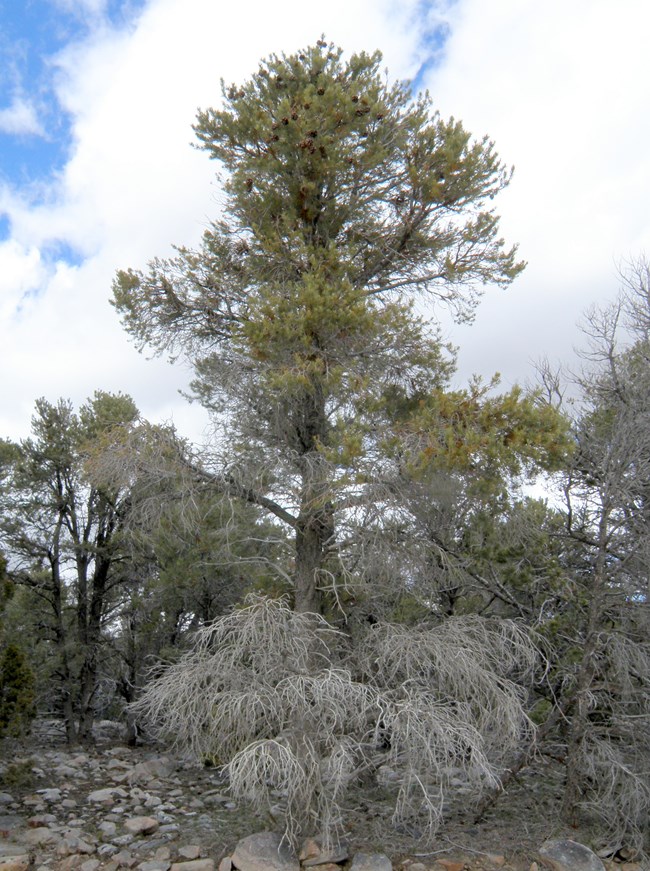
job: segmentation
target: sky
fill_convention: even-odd
[[[182,434],[198,442],[208,430],[204,412],[181,397],[192,375],[182,364],[147,358],[135,351],[109,302],[112,278],[118,268],[143,268],[151,258],[170,255],[174,243],[193,246],[216,213],[219,191],[212,162],[191,146],[196,110],[219,103],[221,78],[234,83],[248,78],[264,55],[297,50],[324,35],[348,51],[381,49],[391,79],[412,79],[418,88],[428,88],[441,115],[458,117],[476,137],[490,136],[505,163],[516,167],[512,182],[495,203],[506,242],[517,242],[528,269],[507,290],[488,288],[473,325],[458,327],[439,311],[447,339],[460,347],[458,384],[473,374],[501,373],[504,387],[532,380],[539,358],[571,364],[581,336],[576,325],[587,307],[614,299],[621,265],[650,251],[650,56],[645,43],[650,27],[650,5],[636,0],[489,0],[333,0],[318,4],[261,0],[227,4],[209,0],[0,0],[0,438],[26,438],[36,398],[69,398],[77,406],[98,389],[131,393],[147,420],[173,422]]]

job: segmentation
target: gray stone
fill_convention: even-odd
[[[29,855],[23,853],[12,855],[0,856],[0,871],[25,871],[29,868],[30,862]]]
[[[117,831],[117,827],[115,823],[111,821],[104,820],[98,825],[98,829],[101,833],[102,840],[109,841],[115,836]]]
[[[13,843],[4,843],[0,842],[0,862],[6,859],[12,858],[23,855],[26,850],[25,845]]]
[[[117,853],[112,857],[112,861],[116,863],[120,867],[133,867],[137,864],[138,860],[131,853],[127,851],[122,851]]]
[[[95,847],[75,834],[66,834],[56,848],[57,855],[65,857],[66,856],[76,854],[91,854],[95,852]]]
[[[158,820],[152,817],[142,816],[138,816],[125,820],[124,825],[128,832],[134,835],[151,834],[157,831],[160,825]]]
[[[109,843],[100,845],[97,851],[98,855],[104,857],[108,857],[113,855],[118,852],[118,848],[115,844]]]
[[[175,863],[171,865],[171,871],[214,871],[215,867],[214,860],[210,858],[200,859],[192,861]]]
[[[0,815],[0,837],[10,837],[12,833],[13,833],[25,826],[25,819],[19,815],[9,814]]]
[[[539,849],[539,857],[543,864],[554,871],[605,871],[605,866],[595,853],[585,846],[570,840],[552,840],[544,843]]]
[[[299,862],[277,833],[271,832],[260,832],[247,837],[239,841],[232,855],[232,864],[241,871],[299,871]]]
[[[8,793],[0,792],[0,805],[10,804],[14,803],[14,798]]]
[[[142,782],[146,783],[159,778],[165,779],[171,776],[173,769],[171,762],[167,758],[161,757],[147,760],[136,764],[131,771],[128,778],[132,782]]]
[[[47,827],[37,827],[29,830],[22,835],[22,840],[26,843],[33,846],[39,846],[58,843],[61,839],[59,835],[51,829]]]
[[[367,853],[359,852],[354,854],[350,868],[350,871],[392,871],[392,864],[389,858],[384,853]]]
[[[178,854],[181,859],[191,861],[200,858],[200,847],[197,845],[187,845],[179,848]]]
[[[66,764],[62,764],[54,769],[55,774],[60,777],[73,777],[78,778],[82,777],[85,778],[85,776],[79,769]]]
[[[139,863],[137,867],[140,871],[169,871],[170,865],[169,861],[155,859]]]
[[[38,790],[38,794],[42,795],[43,799],[48,802],[57,802],[61,801],[61,790],[57,788],[50,788]]]
[[[27,821],[28,827],[32,828],[47,827],[52,823],[56,823],[56,816],[48,813],[46,814],[42,814],[31,816]]]
[[[93,791],[87,795],[87,801],[91,803],[109,805],[113,804],[117,796],[123,798],[127,798],[127,793],[122,790],[111,787]]]

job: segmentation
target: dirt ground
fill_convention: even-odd
[[[347,836],[351,851],[386,852],[396,868],[418,863],[436,871],[459,871],[463,867],[472,871],[491,871],[496,868],[517,871],[529,871],[533,862],[539,862],[538,847],[548,839],[567,838],[585,844],[597,852],[607,845],[605,836],[594,826],[585,825],[575,829],[562,825],[558,815],[563,775],[557,764],[541,759],[509,784],[505,792],[479,822],[474,809],[461,794],[451,796],[446,820],[431,844],[423,843],[420,831],[397,831],[390,823],[391,810],[389,795],[379,789],[350,797],[345,813]],[[228,796],[227,784],[219,771],[194,765],[190,760],[176,760],[174,776],[160,793],[164,802],[173,789],[184,843],[198,844],[204,856],[212,857],[217,863],[231,852],[239,839],[254,832],[272,828],[274,823],[253,814],[249,809],[221,799]],[[54,751],[67,752],[63,739],[51,731],[47,734],[37,734],[20,745],[2,742],[0,749],[6,757],[30,759],[41,771],[36,782],[0,785],[19,802],[43,788],[51,789],[65,786],[65,796],[75,800],[80,808],[86,808],[89,788],[100,789],[96,771],[92,785],[57,776],[48,760]],[[131,764],[166,752],[164,747],[120,748],[119,738],[104,736],[94,748],[81,751],[102,765],[117,752]],[[620,869],[625,866],[612,863],[611,867]],[[218,795],[219,803],[211,800]]]

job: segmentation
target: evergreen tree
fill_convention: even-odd
[[[387,405],[397,394],[414,405],[444,383],[451,370],[434,327],[417,316],[414,303],[419,293],[449,305],[459,318],[469,318],[484,283],[509,284],[523,266],[498,238],[498,221],[489,204],[511,178],[488,140],[472,141],[459,122],[440,120],[427,95],[413,99],[407,84],[387,85],[379,72],[380,54],[354,56],[345,64],[340,50],[321,42],[301,54],[267,60],[247,84],[223,89],[224,109],[200,112],[195,129],[202,147],[226,169],[224,217],[206,232],[199,252],[181,249],[172,261],[154,261],[149,272],[121,271],[114,285],[114,300],[127,328],[142,346],[187,355],[197,370],[196,392],[203,402],[222,413],[239,458],[230,470],[230,491],[263,506],[292,529],[295,543],[294,598],[299,611],[321,611],[322,589],[332,571],[327,554],[335,538],[336,511],[351,483],[360,485],[359,466],[376,460]]]
[[[34,675],[21,649],[17,645],[11,644],[4,649],[0,662],[0,737],[10,736],[18,738],[25,737],[29,730],[31,721],[35,715]]]
[[[457,765],[479,791],[489,783],[526,726],[515,678],[530,674],[535,656],[518,627],[471,618],[446,627],[437,606],[413,589],[414,540],[401,559],[372,559],[388,530],[409,541],[409,518],[423,505],[425,488],[438,505],[455,486],[486,500],[505,499],[510,481],[540,463],[554,465],[565,446],[560,417],[517,390],[496,398],[491,385],[448,391],[454,355],[441,344],[437,324],[418,314],[418,301],[446,304],[458,319],[469,320],[485,283],[507,286],[524,266],[501,240],[491,202],[511,179],[489,140],[474,141],[457,120],[442,121],[427,95],[413,98],[407,84],[388,85],[380,73],[381,56],[361,54],[344,61],[342,51],[322,41],[296,55],[269,58],[243,86],[223,87],[223,108],[200,112],[195,129],[201,147],[224,169],[222,217],[206,231],[199,251],[180,248],[172,260],[154,260],[147,271],[120,271],[114,284],[114,304],[139,346],[186,357],[195,368],[194,392],[223,426],[223,454],[193,465],[193,477],[229,497],[255,503],[292,535],[291,605],[258,598],[201,633],[195,651],[148,688],[140,708],[197,751],[226,759],[237,793],[272,803],[271,786],[288,791],[287,832],[293,836],[316,815],[327,839],[340,829],[340,796],[362,771],[388,765],[399,768],[396,820],[424,814],[430,835],[440,817],[440,795]],[[425,623],[411,630],[384,621],[397,599],[407,592]],[[359,602],[375,602],[387,577],[381,621]],[[344,630],[345,644],[322,615]]]

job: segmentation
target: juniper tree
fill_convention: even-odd
[[[567,780],[564,807],[570,817],[585,807],[601,819],[612,837],[648,847],[650,790],[647,761],[650,750],[650,646],[648,642],[648,572],[650,565],[650,540],[648,533],[650,482],[650,269],[646,261],[637,262],[624,275],[625,285],[614,305],[590,311],[583,327],[589,342],[583,354],[586,366],[576,381],[579,388],[573,434],[576,450],[563,480],[568,568],[571,577],[570,618],[561,625],[562,635],[571,637],[573,658],[563,664],[566,672],[560,698],[567,727]]]
[[[95,698],[105,645],[105,624],[116,600],[116,592],[128,579],[121,567],[120,531],[128,508],[129,488],[95,485],[87,477],[84,463],[93,452],[108,448],[116,429],[133,427],[139,413],[130,397],[98,391],[75,413],[70,402],[62,400],[54,404],[38,399],[32,423],[32,437],[17,443],[5,443],[6,463],[0,489],[0,526],[11,565],[10,578],[30,592],[32,620],[39,623],[39,635],[54,664],[53,677],[60,694],[59,703],[64,716],[68,741],[91,741]]]

